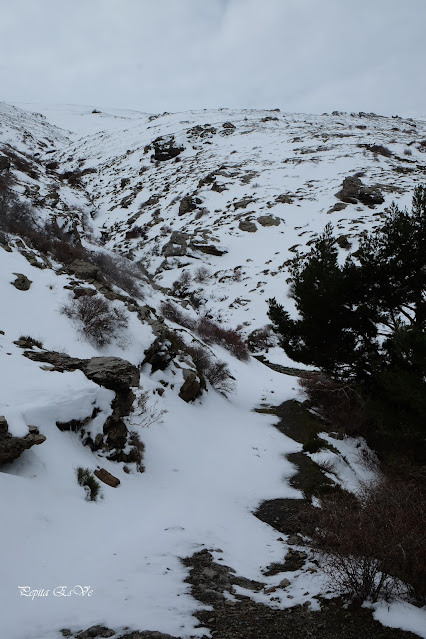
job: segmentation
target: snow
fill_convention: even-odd
[[[296,470],[285,456],[302,448],[274,427],[275,416],[256,413],[253,408],[302,397],[297,378],[277,373],[253,358],[247,363],[235,359],[223,347],[210,346],[213,355],[226,362],[237,383],[226,398],[211,388],[190,405],[178,398],[183,368],[174,365],[152,374],[149,364],[141,369],[139,392],[149,392],[149,405],[166,412],[149,427],[142,428],[136,414],[127,420],[145,444],[144,473],[126,473],[121,466],[83,446],[77,434],[59,431],[55,422],[88,417],[96,405],[101,411],[89,427],[96,434],[110,413],[114,393],[88,380],[81,371],[59,373],[28,359],[14,342],[23,334],[43,341],[44,347],[82,358],[113,354],[139,366],[155,338],[150,325],[129,311],[129,325],[119,338],[101,350],[84,339],[75,323],[61,312],[74,278],[63,271],[31,267],[12,238],[10,253],[0,248],[0,371],[0,414],[6,417],[12,435],[23,436],[35,425],[47,438],[0,472],[0,491],[3,503],[9,505],[1,526],[2,574],[0,589],[2,635],[8,639],[57,639],[59,628],[81,629],[99,623],[115,628],[151,629],[184,637],[206,634],[192,614],[201,605],[191,596],[182,559],[205,547],[242,576],[276,586],[286,576],[291,585],[272,594],[240,591],[267,606],[287,607],[310,600],[312,610],[319,606],[314,596],[325,591],[323,578],[311,561],[302,570],[266,578],[261,571],[272,562],[282,562],[288,547],[275,530],[252,515],[263,500],[302,497],[288,482]],[[286,297],[287,260],[308,249],[308,244],[330,219],[355,245],[357,229],[373,228],[381,219],[366,207],[351,205],[345,210],[328,214],[344,176],[363,170],[365,183],[382,183],[387,205],[394,199],[405,206],[417,173],[398,174],[398,191],[393,189],[392,158],[376,160],[358,145],[368,140],[384,144],[400,155],[411,141],[426,138],[426,125],[419,121],[417,132],[401,119],[351,116],[311,116],[260,111],[205,111],[151,116],[143,113],[86,106],[24,104],[19,109],[0,103],[0,139],[26,155],[38,173],[37,179],[14,167],[15,190],[24,198],[44,200],[37,210],[41,218],[57,217],[60,224],[77,224],[87,247],[129,253],[146,267],[158,288],[145,284],[145,304],[157,309],[165,296],[160,287],[170,287],[185,268],[192,274],[202,265],[211,271],[206,283],[192,285],[205,300],[200,310],[247,334],[267,323],[267,300],[274,296],[294,311]],[[332,479],[353,492],[377,477],[374,467],[363,462],[364,442],[350,438],[340,439],[321,434],[340,454],[325,449],[311,458],[330,465]],[[228,250],[221,258],[191,250],[164,269],[162,247],[170,238],[170,230],[160,231],[165,225]],[[377,604],[374,614],[384,624],[407,628],[425,637],[426,611],[394,603],[389,609]],[[103,500],[88,502],[75,477],[78,466],[94,470],[100,465],[120,479],[119,488],[102,485]],[[178,162],[152,163],[144,147],[163,135],[173,135],[186,146]],[[179,199],[196,191],[208,213],[204,217],[178,216]],[[282,219],[280,225],[246,233],[237,228],[240,219],[272,214]],[[58,160],[61,171],[97,168],[83,176],[81,188],[73,188],[44,164]],[[288,359],[277,346],[264,353],[270,363],[309,369]],[[228,187],[221,194],[198,184],[211,171],[220,169],[216,181]],[[189,128],[209,123],[217,129],[209,138],[190,138]],[[20,272],[32,281],[29,291],[20,291],[10,284]],[[125,238],[130,228],[147,224],[147,240]],[[27,596],[19,587],[48,591],[47,596]],[[93,593],[80,596],[71,590],[77,585],[90,587]],[[222,124],[231,119],[237,129],[226,136]],[[235,203],[248,196],[254,200],[245,208],[235,209]],[[291,193],[291,204],[276,203],[277,195]],[[421,153],[413,143],[411,160],[421,162]],[[392,146],[396,123],[402,141]],[[132,192],[136,196],[126,208],[121,201]],[[63,586],[72,594],[65,597],[53,589]],[[55,205],[46,197],[54,191],[59,195]],[[278,116],[278,121],[261,122],[264,116]],[[140,208],[154,194],[159,200]],[[153,224],[157,208],[163,221]],[[368,123],[368,131],[356,127]]]
[[[411,632],[423,638],[426,638],[426,607],[418,608],[406,602],[395,602],[388,604],[384,602],[373,604],[374,611],[373,615],[375,619],[384,625],[394,628],[398,628],[402,630]]]

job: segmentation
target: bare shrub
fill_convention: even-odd
[[[161,303],[159,308],[161,313],[164,318],[186,328],[191,329],[195,329],[196,323],[192,318],[187,315],[175,304],[169,301]]]
[[[340,594],[345,593],[358,600],[388,598],[400,594],[407,593],[416,601],[424,604],[426,600],[426,491],[423,485],[416,481],[403,481],[388,477],[372,488],[365,489],[358,497],[342,491],[322,498],[321,508],[307,509],[302,516],[304,530],[311,538],[313,546],[319,551],[323,568],[329,579],[333,590]]]
[[[231,352],[234,356],[243,361],[247,361],[250,355],[246,344],[243,340],[241,336],[236,330],[223,328],[213,321],[205,316],[199,320],[196,331],[208,343],[215,343],[221,345]]]
[[[135,403],[134,414],[138,426],[144,427],[148,427],[157,422],[160,422],[162,417],[167,411],[158,408],[158,401],[150,402],[150,393],[147,391],[143,391],[137,398]]]
[[[271,325],[266,325],[257,329],[256,329],[250,333],[247,339],[247,344],[250,351],[253,352],[264,351],[271,347],[275,346],[276,340],[275,335],[273,334]]]
[[[198,268],[195,272],[194,277],[194,281],[201,284],[204,283],[210,279],[211,275],[210,271],[205,267],[203,266]]]
[[[100,251],[91,254],[90,261],[98,266],[101,270],[105,278],[111,283],[122,289],[130,295],[141,298],[143,297],[140,289],[141,277],[142,273],[137,266],[125,258],[117,254],[113,255]]]
[[[61,308],[61,312],[70,318],[79,322],[83,334],[98,347],[102,347],[109,344],[128,324],[128,319],[126,315],[122,310],[117,308],[110,302],[99,295],[93,296],[83,296],[77,299],[73,298]]]
[[[361,396],[355,389],[348,385],[331,380],[318,373],[306,373],[299,381],[300,385],[306,393],[312,405],[323,418],[339,431],[349,435],[355,435],[360,433],[364,420],[364,402]]]
[[[206,349],[199,346],[193,347],[186,347],[186,352],[190,355],[197,370],[204,378],[208,380],[214,389],[222,393],[232,392],[234,389],[234,380],[227,364],[221,360],[213,359]]]
[[[191,281],[191,274],[187,271],[183,271],[173,284],[172,289],[174,294],[178,297],[186,297],[189,293],[189,288]]]

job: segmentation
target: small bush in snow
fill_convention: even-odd
[[[98,347],[102,347],[109,344],[113,338],[118,336],[119,332],[127,327],[128,323],[128,319],[126,315],[122,310],[117,308],[110,302],[99,295],[93,296],[83,296],[77,299],[74,298],[62,307],[61,312],[70,318],[79,322],[84,335]]]
[[[231,352],[234,356],[243,361],[248,361],[250,354],[246,344],[243,340],[241,336],[236,330],[223,328],[209,318],[205,316],[199,320],[196,330],[199,335],[208,343],[215,343],[221,345]]]
[[[366,488],[358,497],[343,491],[321,498],[321,508],[308,508],[302,516],[302,529],[309,536],[314,548],[320,552],[322,566],[329,579],[332,589],[339,594],[347,593],[350,597],[361,602],[367,600],[387,599],[398,594],[407,594],[414,600],[424,605],[426,601],[426,501],[425,478],[418,475],[407,480],[392,477],[384,479],[374,486]]]
[[[197,370],[204,378],[208,380],[214,389],[222,393],[232,392],[234,389],[234,380],[227,364],[221,360],[213,359],[211,355],[205,349],[200,346],[196,346],[192,347],[186,347],[186,351],[190,356]]]
[[[204,268],[203,266],[198,268],[195,272],[194,277],[194,281],[201,284],[206,282],[210,279],[211,275],[210,271],[205,267]]]
[[[142,273],[137,266],[125,258],[119,255],[113,255],[99,251],[90,255],[90,261],[99,267],[106,280],[115,285],[134,297],[143,298],[140,287]]]
[[[95,478],[89,468],[78,467],[76,471],[78,484],[84,488],[86,493],[86,501],[97,501],[97,499],[102,498],[102,494],[100,488],[100,484]]]

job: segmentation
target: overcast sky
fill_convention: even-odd
[[[316,113],[335,110],[363,111],[406,116],[426,115],[426,0],[66,0],[0,0],[0,99],[9,102],[71,103],[105,107],[122,107],[152,112],[223,107],[268,108]]]

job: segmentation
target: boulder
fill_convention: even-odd
[[[222,256],[228,252],[224,249],[220,249],[212,244],[208,245],[204,244],[197,244],[196,242],[192,242],[190,247],[194,250],[197,250],[205,254],[215,256]]]
[[[255,223],[251,221],[247,220],[241,220],[239,224],[239,229],[243,231],[252,233],[257,231],[257,227]]]
[[[102,274],[98,266],[84,260],[74,260],[68,267],[68,271],[75,275],[78,279],[89,280],[102,281],[103,279]]]
[[[184,151],[184,146],[176,144],[174,136],[166,136],[164,137],[160,137],[153,141],[152,146],[154,150],[154,159],[161,162],[169,160],[174,158]]]
[[[116,487],[120,484],[120,480],[114,476],[105,469],[101,468],[94,471],[94,475],[101,481],[106,484],[112,487]]]
[[[38,429],[35,427],[29,427],[29,433],[24,437],[14,437],[9,433],[7,421],[4,416],[0,416],[0,465],[11,463],[21,455],[23,451],[28,449],[35,445],[42,444],[46,439],[45,435],[40,434]]]
[[[138,386],[140,376],[138,368],[126,360],[116,357],[93,357],[85,363],[82,369],[87,378],[100,385],[112,390],[119,390],[133,386]]]
[[[192,401],[200,394],[201,390],[201,383],[198,376],[195,372],[191,370],[185,369],[183,373],[185,380],[179,392],[179,397],[186,402]]]
[[[222,127],[225,129],[230,130],[232,131],[236,129],[236,126],[232,123],[228,121],[228,122],[223,123]]]
[[[376,204],[380,204],[384,202],[384,198],[379,188],[377,187],[366,187],[357,176],[351,176],[343,179],[342,189],[334,195],[343,202],[353,204],[360,202],[368,206],[373,206]]]
[[[15,281],[11,282],[15,287],[17,289],[22,291],[26,291],[30,288],[32,281],[29,280],[24,274],[18,273],[14,273],[12,274],[17,276],[16,277]]]
[[[196,210],[197,208],[203,201],[199,198],[190,196],[186,196],[182,198],[179,206],[179,210],[178,215],[181,216],[189,212]]]
[[[265,227],[274,226],[278,226],[281,222],[280,218],[271,215],[258,216],[257,221],[260,225]]]

